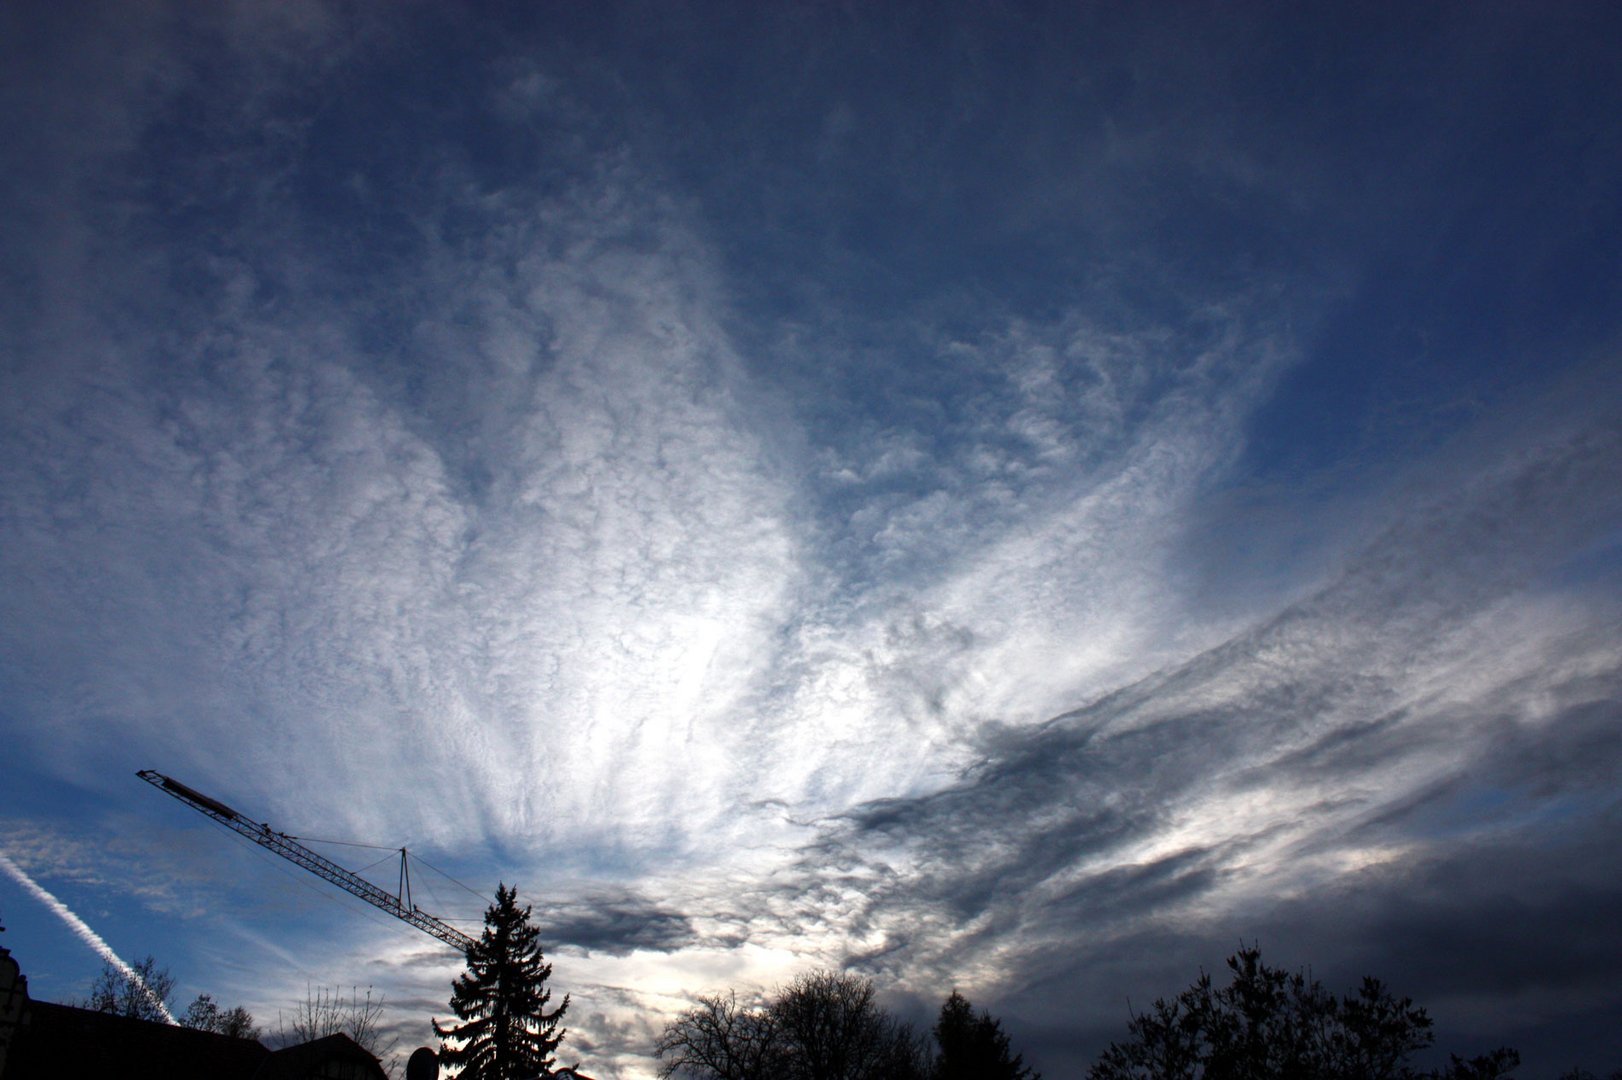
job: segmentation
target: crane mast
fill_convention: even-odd
[[[208,817],[263,847],[464,953],[476,940],[438,918],[420,910],[410,899],[408,872],[402,847],[401,895],[393,895],[301,844],[286,834],[274,831],[267,824],[251,822],[227,805],[154,770],[141,770],[137,776]]]

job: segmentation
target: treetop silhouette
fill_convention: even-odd
[[[556,1009],[547,1010],[552,994],[545,984],[553,971],[537,942],[538,930],[530,924],[531,907],[517,907],[517,890],[500,885],[494,903],[486,910],[484,933],[466,949],[467,971],[455,980],[449,1006],[462,1023],[442,1025],[435,1019],[432,1027],[443,1043],[440,1064],[458,1070],[462,1080],[525,1080],[554,1076],[555,1052],[567,1032],[558,1026],[569,1005],[568,995]]]

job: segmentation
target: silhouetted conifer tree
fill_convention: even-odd
[[[557,1027],[569,1004],[568,996],[552,1011],[545,1009],[552,995],[545,985],[552,971],[537,942],[538,930],[529,924],[530,907],[517,908],[516,891],[499,885],[495,903],[486,911],[483,935],[467,949],[468,970],[454,982],[450,1007],[462,1023],[443,1027],[435,1019],[432,1029],[444,1041],[439,1063],[458,1072],[462,1080],[527,1080],[553,1076],[554,1053],[567,1032]]]
[[[976,1015],[967,999],[954,990],[945,1001],[934,1029],[937,1051],[931,1080],[1040,1080],[1040,1076],[1023,1065],[1022,1055],[1010,1055],[1009,1037],[1000,1030],[1000,1023],[984,1011]]]

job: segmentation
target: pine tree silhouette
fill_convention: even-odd
[[[552,971],[537,943],[538,930],[529,923],[531,908],[518,908],[516,886],[511,889],[499,885],[495,903],[486,911],[484,933],[467,951],[468,970],[455,981],[449,1006],[462,1023],[442,1027],[435,1019],[433,1029],[443,1042],[440,1064],[460,1070],[460,1080],[526,1080],[553,1076],[554,1053],[567,1032],[557,1026],[569,1006],[568,995],[555,1010],[546,1011],[552,993],[544,986]]]

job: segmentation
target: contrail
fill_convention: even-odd
[[[151,989],[134,969],[120,958],[103,939],[61,901],[33,880],[4,853],[0,851],[0,866],[37,899],[61,918],[80,939],[130,980],[140,987],[149,1001],[158,1009],[169,1024],[176,1024],[175,1019],[165,1004]]]

